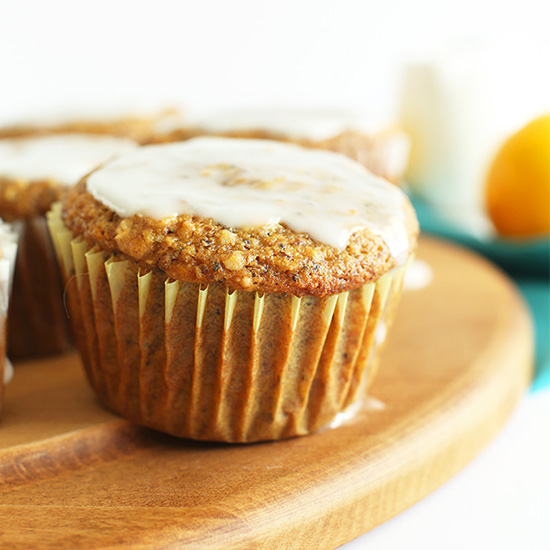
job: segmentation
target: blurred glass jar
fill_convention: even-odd
[[[413,193],[445,211],[456,211],[456,206],[464,207],[462,213],[482,212],[483,183],[491,160],[506,137],[547,106],[550,96],[550,81],[535,46],[529,42],[509,39],[503,42],[463,41],[443,48],[420,61],[410,62],[404,67],[401,92],[400,113],[401,124],[411,138],[411,156],[406,179]]]

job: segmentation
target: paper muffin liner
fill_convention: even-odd
[[[54,355],[68,350],[71,346],[70,330],[63,299],[63,287],[45,216],[39,216],[21,221],[21,237],[16,262],[12,297],[10,305],[10,321],[8,329],[8,348],[10,357],[20,359],[36,356]]]
[[[10,380],[13,374],[13,370],[10,362],[6,355],[7,341],[6,334],[8,307],[11,290],[15,260],[20,230],[19,224],[6,224],[0,221],[0,412],[3,404],[4,387]]]
[[[62,222],[58,203],[49,214],[49,223],[56,251],[66,282],[67,304],[87,376],[99,398],[107,407],[134,422],[177,436],[201,440],[244,442],[278,439],[310,433],[328,424],[335,416],[358,398],[363,397],[374,372],[382,342],[378,327],[388,323],[401,289],[404,268],[394,269],[376,282],[357,289],[326,297],[294,296],[230,290],[218,283],[203,285],[173,280],[160,270],[140,271],[136,261],[89,246],[81,237],[75,238]]]

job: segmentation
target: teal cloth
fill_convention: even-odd
[[[516,282],[532,314],[535,328],[535,372],[532,389],[534,391],[550,387],[550,239],[538,239],[521,243],[497,238],[481,239],[452,224],[430,205],[416,197],[411,198],[416,209],[422,230],[460,243],[484,255],[502,267]]]
[[[522,293],[532,313],[535,323],[535,374],[532,389],[537,390],[546,387],[550,387],[550,287],[548,280],[540,279],[520,278],[517,282]]]

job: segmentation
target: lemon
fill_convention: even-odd
[[[509,138],[501,148],[494,159],[489,171],[485,187],[485,195],[487,211],[495,227],[500,234],[507,237],[536,237],[550,234],[550,114],[535,119]]]

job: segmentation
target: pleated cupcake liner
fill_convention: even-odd
[[[173,435],[200,440],[242,442],[279,439],[311,433],[329,424],[334,417],[356,400],[364,397],[376,365],[382,341],[377,336],[377,327],[387,324],[401,289],[404,267],[392,270],[378,281],[353,290],[321,298],[229,290],[220,283],[203,285],[170,279],[160,270],[141,271],[134,260],[91,247],[79,237],[75,238],[60,219],[60,206],[56,205],[49,215],[49,225],[66,282],[67,304],[88,379],[102,402],[110,409],[132,421]]]
[[[15,268],[15,274],[9,314],[10,320],[8,327],[8,352],[11,358],[19,359],[59,354],[68,350],[72,346],[68,320],[63,301],[63,287],[45,216],[38,216],[21,222],[21,235]]]

